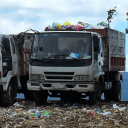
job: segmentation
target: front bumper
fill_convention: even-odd
[[[44,90],[56,90],[60,91],[58,90],[63,91],[61,90],[66,91],[70,91],[85,92],[91,92],[95,91],[95,82],[41,82],[27,81],[27,86],[28,90],[39,90],[37,91]]]

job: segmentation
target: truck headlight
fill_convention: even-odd
[[[84,80],[85,81],[90,79],[89,75],[84,75],[82,76],[75,76],[75,80]]]
[[[37,80],[35,79],[40,80],[44,80],[44,76],[41,74],[31,74],[30,77],[32,80]]]
[[[79,76],[75,76],[75,80],[80,80],[80,77]]]

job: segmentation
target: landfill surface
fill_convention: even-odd
[[[0,128],[103,128],[101,127],[110,128],[127,128],[128,126],[128,102],[108,102],[102,101],[94,105],[90,106],[86,100],[83,100],[78,103],[73,103],[69,102],[65,103],[63,101],[59,100],[49,101],[44,105],[40,106],[36,106],[34,102],[26,101],[23,99],[16,99],[14,104],[12,105],[14,106],[6,107],[0,107]]]

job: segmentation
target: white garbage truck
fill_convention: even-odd
[[[27,89],[34,92],[33,93],[34,100],[37,105],[41,105],[47,101],[47,96],[56,97],[60,97],[64,101],[78,101],[84,97],[89,96],[89,101],[91,105],[101,100],[101,95],[104,93],[105,100],[110,101],[121,101],[121,85],[120,80],[123,80],[122,76],[120,72],[125,70],[125,34],[116,30],[110,28],[88,29],[80,29],[79,31],[73,30],[68,29],[47,29],[43,32],[38,33],[34,33],[30,56],[29,71],[29,79],[27,82]]]
[[[8,35],[0,34],[0,105],[5,106],[13,105],[12,104],[14,99],[16,98],[18,92],[19,93],[23,93],[25,97],[26,100],[33,100],[33,96],[31,92],[32,91],[27,90],[27,86],[26,82],[29,78],[29,62],[29,58],[32,40],[33,40],[33,34],[31,33],[21,33],[17,35]]]

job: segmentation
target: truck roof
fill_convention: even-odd
[[[85,29],[81,28],[80,30],[70,29],[71,28],[61,29],[50,29],[46,27],[45,30],[46,31],[53,31],[51,32],[55,31],[54,32],[56,31],[61,32],[65,31],[66,32],[84,32],[88,33],[89,32],[95,34],[99,34],[103,37],[107,37],[110,30],[119,32],[120,33],[124,34],[124,33],[117,30],[116,30],[109,28],[99,28],[89,29]]]
[[[103,37],[106,37],[107,35],[107,30],[110,28],[105,28],[101,29],[103,28],[99,29],[101,28],[97,29],[83,29],[83,28],[79,30],[72,29],[72,30],[68,28],[66,29],[51,29],[45,28],[45,33],[46,31],[49,32],[73,32],[77,33],[75,32],[82,33],[86,33],[99,34]]]

